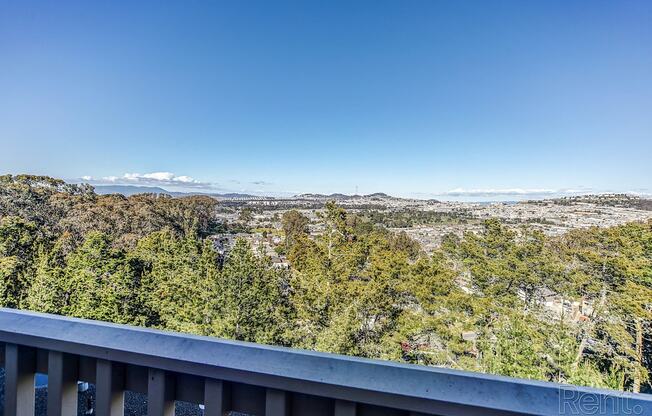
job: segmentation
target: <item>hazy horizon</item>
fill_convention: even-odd
[[[437,194],[431,193],[397,194],[386,192],[375,192],[386,194],[392,197],[420,199],[424,200],[435,199],[442,201],[461,202],[514,202],[530,200],[538,200],[589,195],[617,194],[622,193],[636,197],[649,198],[650,194],[635,192],[576,190],[569,189],[565,190],[524,190],[520,189],[502,190],[463,190],[459,189]],[[223,190],[219,191],[199,188],[181,190],[177,188],[159,184],[136,184],[125,182],[121,182],[109,184],[101,182],[78,180],[66,180],[70,183],[88,183],[94,186],[101,194],[107,191],[121,193],[120,189],[133,190],[133,193],[158,189],[175,194],[243,194],[268,197],[289,198],[307,194],[326,195],[339,194],[349,196],[366,196],[372,193],[340,192],[325,193],[313,192],[260,192],[254,191],[250,192],[235,190]]]

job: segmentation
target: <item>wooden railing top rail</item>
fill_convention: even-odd
[[[573,410],[592,402],[598,403],[601,414],[652,414],[652,396],[526,380],[447,369],[390,362],[234,341],[23,311],[0,308],[0,342],[15,345],[167,371],[171,372],[263,387],[283,391],[369,404],[408,411],[447,415],[464,414],[529,414],[556,415],[562,413],[573,414]]]

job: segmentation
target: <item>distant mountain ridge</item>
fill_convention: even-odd
[[[137,194],[149,193],[169,195],[176,197],[198,195],[209,196],[217,198],[253,198],[256,196],[242,193],[217,193],[195,192],[183,192],[169,191],[160,187],[150,186],[124,185],[95,185],[94,188],[96,193],[101,195],[110,194],[121,194],[125,196],[129,196]]]
[[[94,188],[96,193],[101,195],[112,194],[121,194],[127,196],[137,194],[148,193],[163,194],[171,195],[175,194],[171,192],[159,187],[144,186],[128,185],[95,185]]]
[[[356,194],[350,195],[339,193],[325,194],[311,193],[307,193],[284,197],[280,196],[276,197],[233,192],[220,193],[200,192],[185,192],[169,191],[163,188],[155,186],[123,185],[94,185],[95,192],[102,195],[107,194],[121,194],[125,196],[129,196],[137,194],[150,193],[168,195],[175,197],[198,195],[208,196],[220,199],[221,198],[230,199],[235,198],[270,199],[303,199],[323,201],[327,201],[331,200],[338,201],[350,201],[366,199],[369,200],[401,200],[406,198],[396,197],[380,192],[364,195],[360,195]]]

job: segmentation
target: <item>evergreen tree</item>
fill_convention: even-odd
[[[217,255],[210,245],[203,244],[192,236],[178,238],[168,229],[150,235],[140,240],[130,259],[131,263],[138,272],[140,281],[136,311],[137,319],[148,325],[179,331],[205,333],[208,319],[206,306],[209,301],[216,276]]]
[[[64,284],[65,280],[64,270],[57,266],[52,253],[46,251],[44,247],[40,246],[38,252],[34,277],[30,286],[27,291],[26,304],[29,309],[41,312],[58,314],[62,312],[65,305],[65,288]]]
[[[273,268],[268,261],[255,255],[246,241],[240,239],[236,243],[226,260],[217,282],[215,299],[213,304],[216,310],[216,318],[212,321],[215,335],[234,339],[264,343],[283,343],[283,338],[288,310],[284,299],[288,284],[286,275],[282,270]]]
[[[83,244],[68,257],[66,267],[63,272],[64,279],[63,290],[66,301],[62,311],[66,315],[113,322],[128,323],[132,321],[129,305],[132,278],[127,265],[124,252],[112,248],[110,238],[103,233],[93,232],[88,235]]]
[[[35,270],[35,261],[37,246],[37,228],[35,224],[18,217],[9,216],[0,218],[0,306],[16,308],[23,306],[25,292],[29,285]]]

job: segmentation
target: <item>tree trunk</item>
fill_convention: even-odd
[[[577,369],[583,357],[584,351],[586,347],[587,342],[587,338],[588,337],[584,336],[581,341],[578,350],[577,354],[573,363],[573,369]]]

